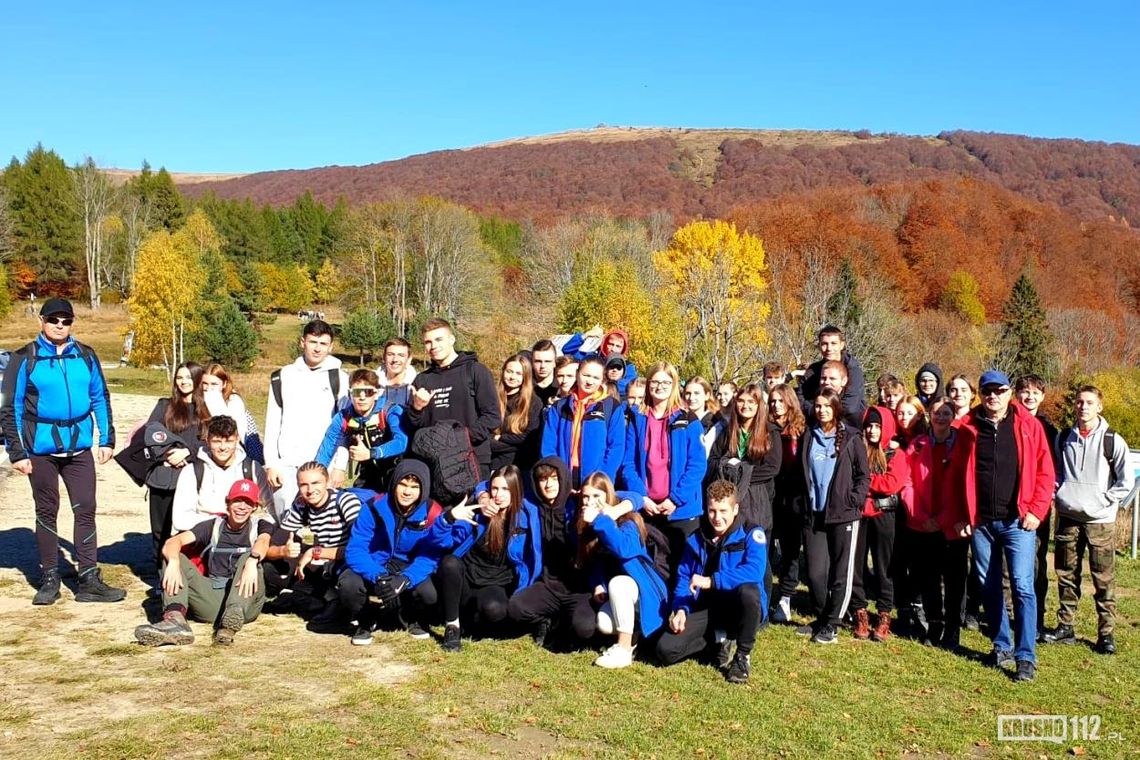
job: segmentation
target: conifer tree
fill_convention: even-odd
[[[1046,313],[1040,297],[1028,273],[1023,272],[1015,282],[1008,298],[1003,306],[1002,330],[999,340],[999,355],[1006,366],[1000,367],[1014,377],[1027,374],[1035,374],[1047,379],[1054,379],[1057,373],[1058,361],[1053,345],[1053,338],[1047,324]]]

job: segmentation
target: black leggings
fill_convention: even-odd
[[[868,605],[866,588],[868,584],[867,557],[871,557],[874,570],[873,578],[876,586],[876,610],[880,613],[891,613],[894,603],[894,580],[896,573],[894,550],[896,539],[896,512],[890,511],[875,517],[864,517],[861,522],[856,548],[854,587],[852,591],[851,608],[855,610],[866,609]]]
[[[158,489],[150,488],[149,493],[149,511],[152,540],[155,556],[156,568],[161,568],[163,563],[161,551],[164,543],[172,535],[172,518],[174,494],[174,490]]]
[[[447,555],[440,562],[437,572],[441,609],[445,623],[459,619],[461,612],[476,625],[491,625],[499,623],[507,617],[509,600],[508,587],[495,585],[481,587],[472,585],[466,577],[463,560],[452,555]]]
[[[758,628],[761,620],[760,593],[758,584],[748,583],[728,591],[703,591],[698,599],[703,606],[690,612],[687,616],[685,629],[679,633],[672,633],[667,623],[657,645],[658,659],[665,664],[671,664],[704,651],[711,641],[710,635],[717,629],[724,630],[729,639],[736,639],[737,651],[743,654],[749,654],[754,646]]]
[[[802,543],[803,517],[789,508],[777,508],[774,514],[773,539],[778,547],[778,561],[775,551],[769,552],[770,564],[776,562],[775,571],[779,578],[778,594],[771,600],[778,603],[780,597],[794,597],[799,581],[799,564]]]
[[[35,507],[36,523],[35,533],[41,567],[46,571],[57,569],[59,559],[59,535],[57,531],[57,519],[60,506],[59,479],[63,479],[73,517],[73,545],[81,573],[94,569],[97,563],[95,472],[94,457],[89,449],[69,457],[31,455],[33,470],[29,477]]]
[[[915,561],[913,565],[917,589],[921,595],[923,610],[928,626],[927,635],[933,639],[938,638],[945,643],[957,645],[959,641],[966,586],[968,539],[947,540],[941,532],[925,533],[910,531],[909,541],[914,550]]]
[[[596,611],[591,602],[591,595],[587,592],[572,592],[560,581],[553,579],[540,581],[514,594],[508,602],[508,616],[517,623],[533,625],[545,620],[569,622],[576,637],[583,640],[590,640],[596,634]]]

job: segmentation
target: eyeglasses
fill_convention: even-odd
[[[74,323],[74,318],[68,317],[47,317],[43,319],[44,323],[59,326],[70,326]]]
[[[370,398],[374,396],[378,393],[378,390],[373,388],[355,388],[350,391],[350,395],[354,398]]]
[[[980,389],[981,396],[1000,396],[1010,391],[1010,387],[991,387],[993,386]]]
[[[673,385],[673,380],[652,380],[647,384],[651,386],[662,387],[669,387]]]

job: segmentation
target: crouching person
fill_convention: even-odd
[[[187,622],[187,615],[214,624],[214,644],[229,645],[243,625],[256,619],[265,601],[262,561],[268,549],[274,525],[270,520],[253,520],[252,515],[261,498],[259,486],[251,480],[243,479],[232,484],[226,498],[226,515],[202,522],[190,530],[180,532],[165,542],[162,551],[164,566],[162,581],[164,612],[162,621],[137,627],[134,634],[139,643],[150,646],[191,643],[195,638]],[[183,552],[183,548],[192,545],[202,547],[201,559],[208,572],[204,576]]]
[[[767,606],[762,580],[767,562],[767,538],[762,528],[746,524],[740,517],[735,485],[719,479],[707,488],[707,508],[700,529],[688,538],[678,571],[671,614],[667,626],[657,645],[658,659],[666,665],[700,653],[711,645],[717,646],[716,665],[727,670],[726,679],[733,683],[746,683],[750,675],[750,656],[761,620],[761,613]],[[732,653],[732,640],[736,642],[736,652]]]
[[[439,597],[432,577],[443,554],[430,528],[443,509],[429,498],[431,483],[427,464],[416,460],[403,460],[395,468],[388,492],[369,499],[364,503],[356,520],[345,553],[347,568],[338,579],[337,590],[345,615],[358,623],[350,643],[359,646],[369,645],[382,613],[387,614],[406,629],[412,637],[423,639],[429,636],[424,626],[424,619],[436,606]]]

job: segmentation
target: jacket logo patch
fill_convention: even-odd
[[[766,544],[766,537],[763,530],[761,528],[757,528],[752,531],[751,536],[753,541],[758,544]]]
[[[153,442],[160,445],[166,442],[168,437],[166,432],[160,430],[154,432],[152,435]]]

